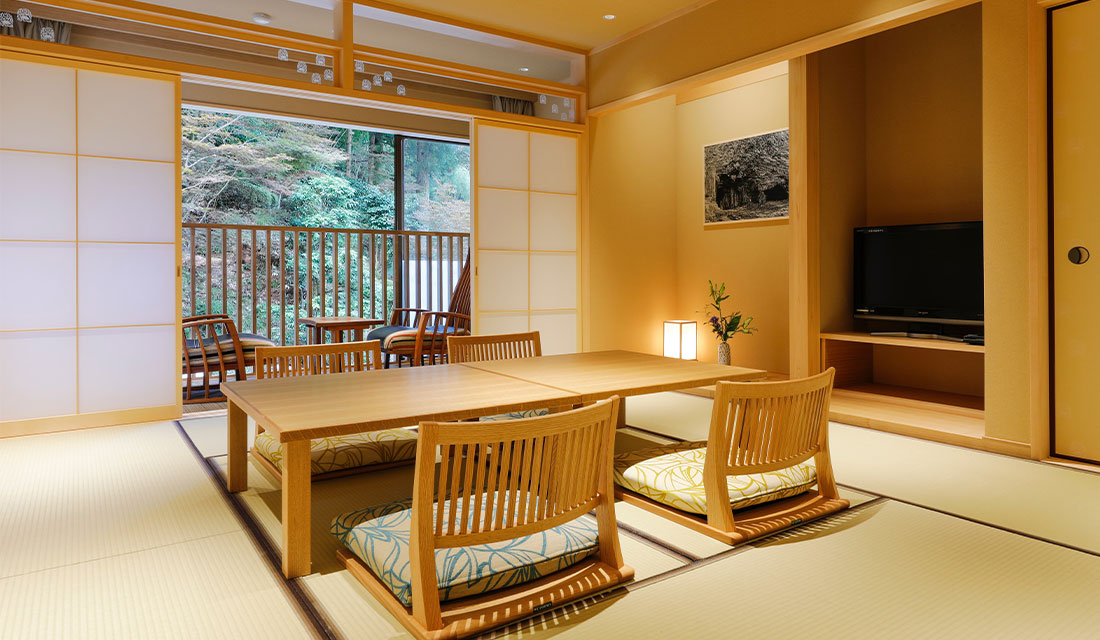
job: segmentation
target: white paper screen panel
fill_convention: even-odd
[[[545,193],[532,193],[530,200],[530,234],[532,250],[565,251],[576,251],[577,243],[577,196]]]
[[[531,310],[542,309],[575,309],[577,305],[576,266],[577,262],[575,253],[551,253],[547,254],[532,252],[530,258],[530,306]]]
[[[481,249],[493,249],[524,250],[528,249],[529,230],[529,196],[527,191],[505,190],[486,188],[480,188],[478,192],[479,217],[477,230],[479,237],[479,245]]]
[[[79,327],[162,324],[173,324],[175,314],[175,246],[166,244],[79,243]]]
[[[40,64],[8,59],[0,59],[0,148],[71,154],[76,153],[76,101],[75,70],[58,66]]]
[[[527,252],[500,252],[483,250],[479,252],[479,287],[478,292],[479,310],[492,311],[509,311],[526,310],[528,306],[529,287],[528,258]]]
[[[478,333],[484,335],[514,333],[525,332],[529,330],[529,312],[504,313],[486,312],[480,315],[480,321],[478,327]]]
[[[524,190],[528,190],[528,132],[516,129],[485,126],[480,126],[478,130],[477,173],[477,186]]]
[[[577,313],[573,311],[533,311],[530,315],[530,330],[539,331],[544,355],[553,355],[576,352],[578,337],[577,331],[578,323]]]
[[[77,413],[76,330],[61,331],[0,332],[0,422],[45,417],[71,415]],[[7,435],[0,428],[0,435]]]
[[[164,362],[175,363],[177,332],[175,326],[155,326],[100,329],[81,329],[79,343],[79,400],[81,413],[111,411],[162,406],[174,404],[178,391],[175,367],[165,367]]]
[[[530,189],[534,191],[570,194],[575,194],[577,189],[577,138],[572,136],[532,133],[530,137]]]
[[[475,274],[475,333],[486,334],[540,330],[545,353],[575,352],[578,347],[578,200],[577,196],[578,136],[546,133],[536,128],[503,127],[480,122],[475,125],[476,164],[476,222],[477,270]]]
[[[76,326],[76,250],[74,242],[0,242],[0,331],[72,328]]]
[[[80,70],[78,78],[78,132],[79,154],[86,155],[174,162],[177,144],[175,125],[165,126],[179,119],[180,115],[175,83],[125,75]]]
[[[87,241],[109,241],[173,243],[175,238],[177,201],[175,184],[179,177],[174,163],[82,157],[79,162],[79,183],[80,239]]]
[[[0,240],[41,240],[72,241],[76,240],[76,157],[67,155],[12,151],[0,151]]]
[[[42,62],[0,59],[0,213],[0,394],[0,423],[154,407],[173,407],[179,403],[178,233],[179,131],[178,77],[82,64],[78,70],[42,57]]]

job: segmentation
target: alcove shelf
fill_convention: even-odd
[[[921,350],[949,355],[963,364],[952,369],[983,368],[984,347],[940,340],[879,336],[855,332],[821,333],[821,358],[824,366],[836,368],[836,377],[830,409],[830,419],[838,422],[968,447],[982,448],[985,429],[983,396],[976,394],[958,393],[923,387],[934,376],[914,377],[910,382],[898,377],[892,364],[906,359],[897,355],[898,350]]]

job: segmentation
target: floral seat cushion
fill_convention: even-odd
[[[703,470],[706,453],[706,442],[684,442],[674,444],[636,450],[616,455],[614,463],[614,477],[616,484],[655,501],[683,511],[703,515],[707,514]],[[800,494],[811,488],[816,482],[816,469],[812,464],[802,463],[781,470],[752,474],[727,476],[731,509],[739,509]]]
[[[528,418],[541,416],[550,414],[548,409],[537,409],[531,410],[520,411],[481,417],[479,421],[498,421],[518,419]]]
[[[202,368],[204,364],[204,351],[206,364],[213,368],[219,368],[219,360],[226,365],[236,364],[237,355],[230,334],[220,334],[217,338],[207,337],[202,340],[203,349],[199,349],[199,340],[191,339],[185,341],[185,356],[189,361],[190,366],[194,368]],[[256,349],[260,347],[272,347],[277,346],[274,341],[259,335],[239,332],[238,336],[246,366],[254,364]]]
[[[598,528],[591,518],[583,517],[542,532],[510,540],[464,547],[435,550],[436,572],[441,602],[518,585],[559,571],[598,552]],[[329,531],[365,564],[402,604],[411,607],[411,562],[409,548],[410,525],[412,521],[411,498],[336,516]]]
[[[310,448],[311,460],[311,471],[313,475],[354,468],[415,459],[417,444],[417,433],[410,429],[399,428],[351,435],[329,437],[312,440]],[[265,432],[257,435],[254,446],[259,454],[281,470],[285,451],[277,438]]]

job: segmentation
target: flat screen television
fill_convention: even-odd
[[[949,324],[984,325],[983,235],[981,222],[867,227],[854,230],[854,308],[857,317]]]

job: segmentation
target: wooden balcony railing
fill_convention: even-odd
[[[357,316],[387,319],[394,306],[446,310],[455,284],[469,252],[469,233],[252,226],[184,223],[182,245],[183,316],[224,313],[233,318],[239,331],[263,335],[283,345],[306,343],[306,331],[298,329],[297,318],[312,316]]]

